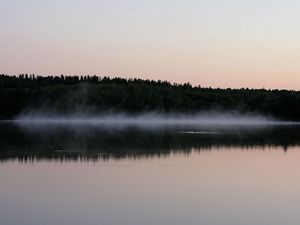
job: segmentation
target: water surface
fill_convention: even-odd
[[[131,126],[126,127],[51,125],[0,123],[0,177],[1,181],[0,202],[0,225],[81,224],[125,225],[144,224],[172,225],[187,224],[222,225],[283,224],[295,225],[300,223],[300,183],[298,178],[300,169],[300,128],[296,126],[228,126],[224,127],[174,126],[144,128]]]

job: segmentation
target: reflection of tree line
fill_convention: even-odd
[[[79,161],[91,161],[129,158],[133,159],[157,157],[165,157],[171,154],[184,154],[189,155],[193,150],[198,151],[205,151],[216,150],[224,148],[239,148],[244,149],[280,147],[284,150],[294,146],[298,146],[300,142],[300,129],[295,128],[265,129],[254,131],[249,130],[243,131],[227,131],[223,133],[215,134],[196,133],[192,134],[182,133],[170,130],[146,131],[133,129],[113,132],[108,130],[92,130],[88,129],[84,130],[61,129],[44,131],[33,131],[21,129],[14,126],[8,126],[4,128],[0,126],[0,160],[4,161],[12,159],[27,162],[34,160]]]

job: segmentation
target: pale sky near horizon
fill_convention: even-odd
[[[30,73],[46,75],[72,75],[91,74],[140,78],[168,80],[179,83],[189,82],[195,85],[218,87],[282,88],[300,90],[300,1],[292,0],[205,0],[154,0],[148,1],[132,0],[0,0],[0,72],[9,74]]]

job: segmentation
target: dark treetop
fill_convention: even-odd
[[[20,114],[31,110],[44,111],[50,111],[62,114],[68,114],[76,112],[83,112],[87,111],[95,113],[102,112],[116,112],[139,113],[155,111],[165,113],[192,113],[210,110],[227,111],[238,111],[242,113],[257,113],[282,119],[300,121],[300,91],[255,89],[236,89],[204,88],[200,86],[194,87],[188,83],[182,84],[172,84],[169,82],[148,80],[115,78],[91,76],[38,76],[22,74],[17,76],[0,75],[0,119],[11,119]]]

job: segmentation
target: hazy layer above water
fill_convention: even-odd
[[[279,121],[273,118],[257,114],[247,113],[242,114],[238,112],[225,112],[211,111],[189,114],[174,114],[170,113],[168,114],[154,113],[156,112],[133,115],[122,113],[114,113],[96,114],[87,111],[83,112],[77,112],[65,115],[49,111],[43,112],[33,110],[20,115],[15,120],[16,123],[25,125],[28,124],[53,124],[60,125],[58,124],[78,125],[82,124],[100,126],[126,126],[130,125],[134,126],[138,126],[146,129],[155,126],[172,126],[176,125],[185,126],[189,125],[202,126],[229,126],[233,125],[254,126],[252,125],[261,126],[268,125],[291,124],[298,124],[296,123]]]

